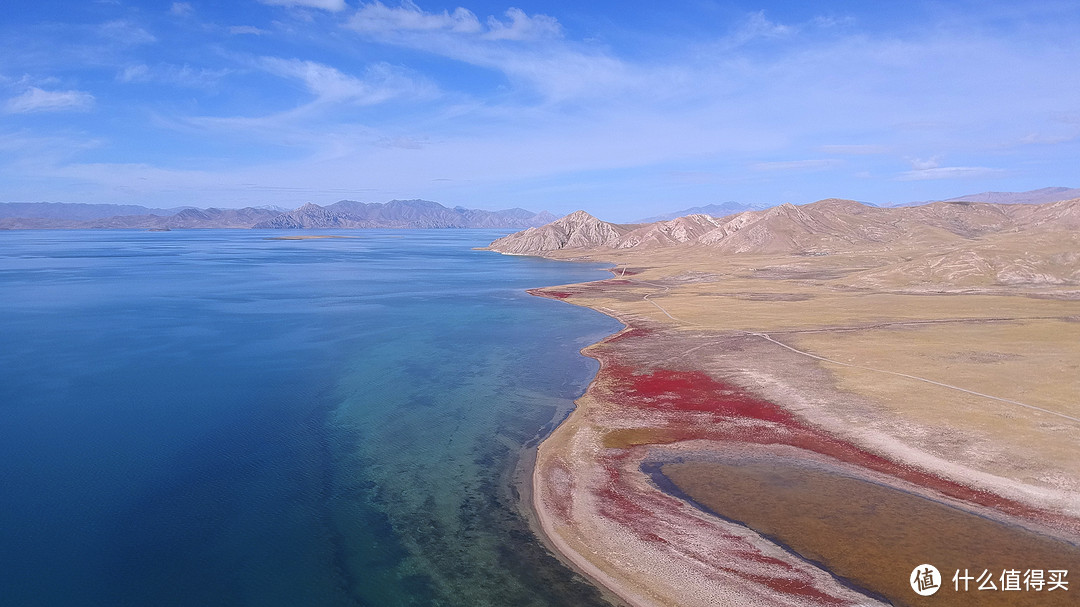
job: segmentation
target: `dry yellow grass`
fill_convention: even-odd
[[[634,322],[676,328],[690,336],[764,333],[781,344],[828,360],[803,357],[803,361],[824,371],[833,382],[828,388],[857,398],[835,400],[832,423],[864,424],[902,444],[991,475],[1043,487],[1080,490],[1080,444],[1076,439],[1080,417],[1080,306],[1074,285],[1000,285],[990,273],[978,276],[965,271],[963,288],[925,288],[920,279],[904,273],[907,260],[879,252],[817,257],[781,255],[720,255],[701,246],[677,249],[605,251],[595,256],[615,263],[616,283],[578,291],[571,300]],[[748,369],[769,367],[766,358],[791,353],[763,341],[744,362]],[[672,353],[686,365],[709,369],[708,351]],[[783,369],[769,369],[769,373],[798,387],[800,371],[792,367],[787,378]],[[888,278],[876,288],[867,287],[866,275]],[[992,241],[998,256],[1009,254],[1001,238]],[[1015,255],[1029,255],[1023,242],[1014,244]],[[833,428],[852,437],[859,428]],[[929,382],[935,382],[986,395],[982,396]],[[1056,416],[1024,405],[1062,414]]]

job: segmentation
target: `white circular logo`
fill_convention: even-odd
[[[929,564],[923,564],[918,566],[912,571],[909,581],[912,588],[918,595],[925,596],[929,596],[935,594],[939,589],[941,585],[941,575],[937,568]]]

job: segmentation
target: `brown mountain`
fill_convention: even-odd
[[[604,247],[615,248],[635,226],[614,224],[602,221],[584,211],[580,210],[541,227],[534,227],[499,239],[492,243],[491,249],[502,253],[531,255],[565,249],[588,249]]]
[[[940,202],[913,207],[883,208],[867,206],[851,200],[828,199],[802,206],[785,204],[762,211],[749,211],[718,219],[705,215],[695,215],[643,225],[623,225],[604,222],[580,210],[550,224],[509,235],[493,242],[489,249],[511,254],[542,254],[559,250],[575,251],[682,246],[703,246],[727,253],[785,254],[827,254],[857,251],[868,251],[901,246],[918,248],[969,242],[991,234],[1040,230],[1075,230],[1080,228],[1080,199],[1037,205],[1008,205],[962,202]]]

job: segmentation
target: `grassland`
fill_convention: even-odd
[[[769,434],[758,443],[800,447],[795,459],[825,454],[825,436],[842,443],[830,456],[884,483],[1074,544],[1080,539],[1080,290],[1072,278],[1076,264],[1066,253],[1077,237],[1063,233],[1026,238],[988,238],[972,245],[916,251],[863,249],[834,255],[724,255],[705,247],[552,252],[551,258],[604,260],[615,264],[612,280],[544,289],[539,293],[596,309],[621,319],[630,330],[589,350],[603,362],[601,373],[570,419],[541,447],[535,480],[537,500],[548,535],[585,570],[621,592],[626,601],[639,605],[708,604],[754,600],[767,605],[814,599],[841,605],[861,601],[776,551],[727,524],[681,510],[663,498],[639,467],[668,457],[708,459],[741,445],[738,432]],[[711,418],[700,409],[672,413],[677,391],[620,390],[619,385],[663,374],[718,382],[717,394],[746,394],[779,407],[795,430],[757,419]],[[779,559],[794,569],[764,580],[737,555],[746,553],[750,544],[758,558]],[[791,588],[810,588],[827,598],[791,595]],[[707,465],[688,476],[708,485]],[[818,439],[779,439],[810,431]],[[625,366],[636,370],[630,375],[615,373]],[[645,509],[628,515],[631,502]]]

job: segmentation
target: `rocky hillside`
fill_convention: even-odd
[[[533,227],[494,241],[489,248],[502,253],[532,255],[564,249],[590,249],[604,247],[614,248],[619,245],[634,226],[619,225],[602,221],[584,211],[580,210],[541,227]]]
[[[1046,230],[1070,231],[1080,229],[1080,199],[1037,205],[1007,205],[961,202],[940,202],[914,207],[887,208],[871,207],[851,200],[827,199],[803,206],[785,204],[762,211],[748,211],[720,218],[703,215],[695,215],[643,225],[623,225],[604,222],[583,211],[579,211],[542,227],[525,230],[494,241],[489,249],[512,254],[543,254],[561,250],[572,251],[689,246],[709,247],[719,252],[734,253],[822,255],[842,252],[878,250],[901,246],[915,249],[968,242],[992,234]]]

